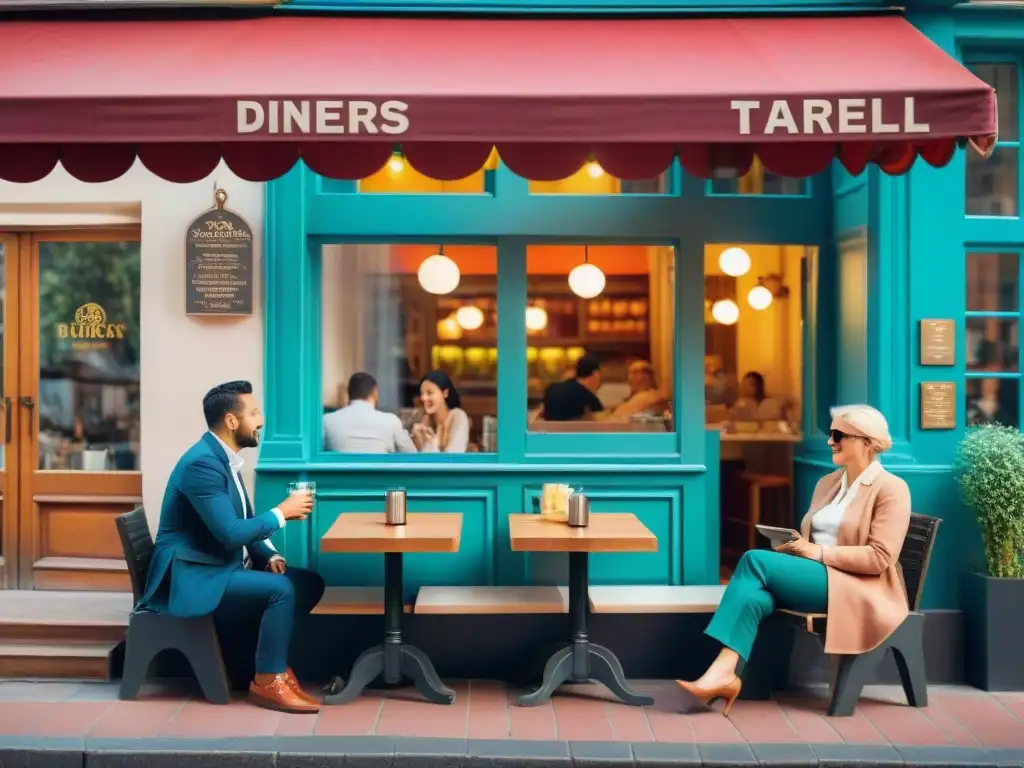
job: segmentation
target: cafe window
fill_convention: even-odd
[[[450,181],[437,180],[420,173],[401,152],[396,151],[384,166],[371,175],[354,183],[358,192],[368,194],[481,194],[488,192],[489,178],[496,165],[496,155],[482,168],[464,178]],[[340,182],[340,184],[352,184],[352,182]]]
[[[529,194],[570,195],[654,195],[667,194],[671,191],[670,178],[671,171],[667,170],[657,176],[639,180],[622,180],[611,175],[597,161],[589,161],[567,178],[555,181],[529,181]]]
[[[971,216],[1019,217],[1020,142],[1019,135],[1019,69],[1016,63],[995,63],[973,64],[969,67],[977,76],[996,89],[998,112],[998,140],[991,156],[984,160],[976,152],[968,152],[966,156],[966,214]]]
[[[39,429],[39,470],[140,471],[140,243],[136,240],[39,240],[38,247]]]
[[[527,252],[528,291],[526,313],[528,389],[527,400],[530,431],[551,433],[584,432],[659,433],[673,432],[675,251],[672,247],[639,245],[531,245]]]
[[[704,247],[705,325],[705,421],[707,429],[720,432],[721,515],[720,528],[723,578],[728,578],[742,553],[763,543],[754,529],[755,522],[791,528],[796,524],[791,483],[794,445],[800,440],[803,371],[802,280],[804,261],[812,255],[811,249],[794,245],[715,244]]]
[[[442,244],[353,244],[322,247],[322,300],[321,304],[323,439],[326,452],[351,454],[495,452],[498,367],[497,340],[496,249],[492,246],[446,246]]]
[[[759,159],[755,156],[749,170],[743,176],[723,175],[709,180],[707,184],[708,194],[713,195],[759,195],[782,196],[806,196],[810,193],[809,180],[804,178],[790,178],[771,173],[764,168]]]
[[[1018,426],[1020,422],[1020,361],[1019,357],[1020,303],[1020,256],[1014,252],[970,252],[966,260],[967,314],[965,331],[966,343],[966,381],[965,392],[966,418],[968,426],[990,423]]]

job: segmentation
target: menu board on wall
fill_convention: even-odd
[[[920,426],[921,430],[942,429],[956,429],[956,386],[954,382],[921,382],[920,410]]]
[[[194,220],[187,229],[185,245],[186,273],[186,315],[250,315],[253,310],[253,236],[251,227],[242,217],[223,208],[228,196],[222,189],[215,194],[217,205]]]
[[[920,365],[925,366],[951,366],[955,364],[955,328],[953,320],[923,319],[920,323]]]

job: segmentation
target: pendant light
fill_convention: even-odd
[[[458,266],[454,261],[444,254],[443,245],[439,246],[439,252],[426,258],[418,268],[417,278],[422,288],[429,293],[437,295],[443,295],[451,293],[458,287],[461,275]]]
[[[711,308],[711,312],[712,316],[717,323],[728,326],[733,325],[738,321],[740,312],[736,303],[730,299],[721,299],[714,302]]]
[[[604,273],[595,265],[589,263],[588,245],[584,245],[584,263],[576,266],[569,274],[568,279],[569,286],[573,293],[582,298],[589,299],[597,296],[605,289],[606,281]]]
[[[729,247],[722,252],[719,258],[719,266],[723,273],[729,276],[736,277],[740,277],[746,274],[751,268],[751,259],[747,251],[739,247]]]

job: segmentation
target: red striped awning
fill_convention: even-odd
[[[997,129],[994,91],[897,16],[864,17],[637,20],[554,20],[277,17],[207,21],[15,21],[0,26],[0,178],[24,183],[42,178],[60,161],[72,175],[91,182],[117,178],[139,158],[151,172],[182,183],[206,177],[222,158],[240,177],[262,182],[286,173],[300,157],[316,172],[335,178],[363,178],[381,168],[397,143],[418,171],[440,179],[460,178],[477,171],[496,145],[503,161],[520,175],[539,180],[568,177],[591,157],[620,179],[650,178],[664,170],[676,155],[689,173],[705,178],[725,168],[742,174],[756,154],[768,171],[796,177],[819,173],[836,157],[854,174],[874,162],[890,173],[904,173],[919,155],[936,167],[947,163],[959,143],[990,151]]]

